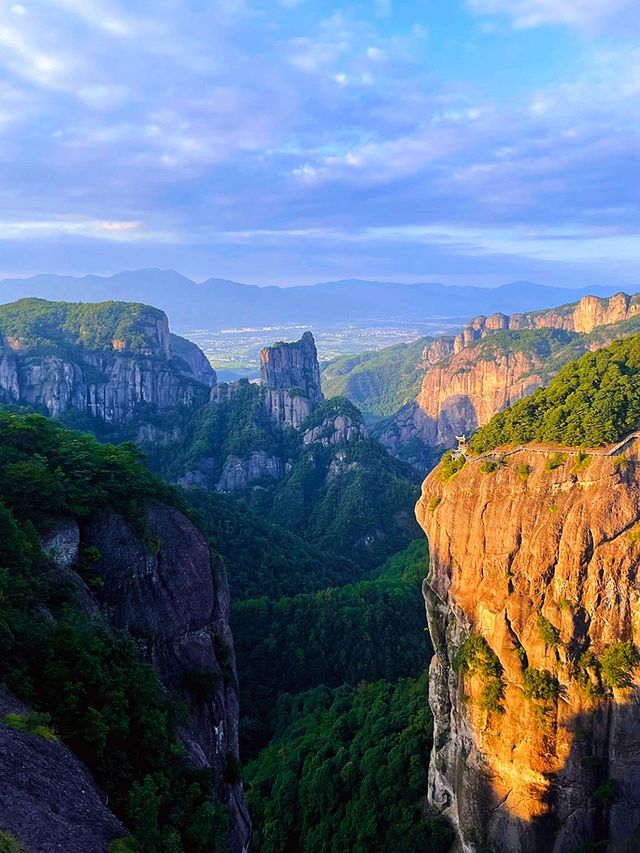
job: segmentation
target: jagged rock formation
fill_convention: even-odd
[[[587,296],[575,303],[555,309],[524,314],[480,316],[471,321],[458,336],[440,338],[425,348],[423,359],[428,365],[418,397],[376,431],[376,436],[394,455],[411,460],[412,445],[444,448],[454,446],[456,434],[469,433],[488,421],[494,414],[544,384],[567,362],[590,349],[597,349],[630,332],[623,325],[640,316],[640,297],[619,293],[607,299]],[[424,452],[417,454],[416,465],[424,465],[426,456]],[[536,340],[536,331],[551,330],[548,334]]]
[[[261,482],[276,482],[281,479],[285,471],[286,464],[279,456],[270,455],[263,451],[254,451],[245,457],[229,456],[225,461],[220,478],[217,484],[217,490],[223,492],[234,492],[243,491],[253,484]]]
[[[238,765],[238,689],[232,638],[229,626],[229,596],[224,569],[219,558],[211,554],[206,540],[187,518],[173,508],[159,504],[147,510],[145,536],[115,512],[90,521],[81,532],[75,521],[62,522],[42,546],[58,570],[83,593],[77,597],[85,612],[103,612],[115,628],[125,629],[137,638],[144,657],[155,667],[166,688],[186,699],[190,717],[179,733],[193,767],[212,768],[219,798],[229,808],[230,822],[226,849],[233,853],[241,853],[248,848],[250,824],[241,783],[229,773],[229,767]],[[80,541],[99,550],[100,558],[93,568],[102,581],[98,591],[92,594],[74,570]],[[210,674],[211,690],[201,691],[190,674],[206,672]]]
[[[362,417],[354,417],[349,414],[328,414],[321,423],[307,429],[303,434],[303,441],[304,445],[317,443],[325,447],[333,446],[354,441],[360,438],[367,438],[368,432]]]
[[[127,831],[106,806],[104,794],[98,790],[86,769],[63,743],[48,740],[35,734],[17,730],[3,723],[6,715],[28,716],[30,711],[6,690],[0,686],[0,774],[2,781],[0,788],[0,830],[7,832],[18,841],[27,853],[59,853],[62,849],[68,853],[104,852],[113,839],[126,835]]]
[[[300,341],[289,343],[280,342],[261,351],[260,358],[261,383],[265,391],[265,405],[272,421],[280,426],[299,428],[324,398],[321,388],[319,366],[314,338],[310,332],[305,332]]]
[[[636,439],[625,450],[625,459],[594,451],[590,457],[532,445],[466,463],[460,472],[445,481],[441,467],[431,473],[424,484],[416,515],[430,542],[430,572],[424,587],[430,634],[436,651],[430,669],[429,701],[434,715],[434,748],[431,758],[428,800],[451,819],[458,834],[458,849],[475,853],[481,850],[568,853],[590,843],[619,853],[636,849],[640,819],[640,706],[637,699],[640,677],[632,664],[616,683],[606,657],[620,643],[640,644],[640,596],[637,579],[640,520],[639,449]],[[462,655],[468,637],[475,637],[491,651],[465,668]]]
[[[82,305],[83,317],[76,318],[78,306],[29,299],[0,308],[0,402],[24,404],[41,408],[54,417],[73,411],[116,427],[122,427],[143,413],[160,412],[181,407],[192,409],[206,402],[210,387],[216,383],[216,375],[203,354],[195,345],[170,333],[166,314],[152,307],[122,303]]]
[[[453,339],[452,350],[455,354],[469,344],[499,331],[517,331],[547,328],[587,334],[600,326],[618,323],[640,315],[640,295],[630,296],[621,292],[607,298],[585,296],[577,302],[553,309],[509,315],[497,313],[488,317],[478,316],[468,324],[463,331]]]
[[[242,441],[242,452],[224,452],[229,445],[223,440],[222,459],[214,453],[199,455],[195,463],[177,478],[184,487],[198,487],[233,493],[242,493],[253,487],[273,486],[283,479],[291,468],[294,448],[298,445],[316,444],[327,447],[353,441],[368,436],[361,414],[347,401],[342,401],[336,406],[330,401],[326,403],[320,386],[320,375],[316,348],[312,334],[307,332],[298,342],[280,343],[261,351],[262,382],[259,386],[243,380],[213,385],[209,393],[210,415],[219,417],[222,433],[232,424],[235,432],[253,434],[252,442]]]

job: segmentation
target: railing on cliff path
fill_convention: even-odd
[[[463,453],[459,448],[458,452],[465,456],[466,462],[475,462],[499,455],[504,457],[513,455],[522,451],[544,454],[553,453],[560,453],[581,452],[593,456],[609,457],[619,455],[630,444],[640,438],[640,431],[634,431],[617,443],[606,447],[593,448],[532,444],[520,445],[503,450],[498,448],[476,455],[469,455],[468,449]]]

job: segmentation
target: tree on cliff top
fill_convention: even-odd
[[[502,445],[516,445],[534,441],[569,446],[594,447],[614,443],[640,426],[640,334],[593,353],[588,353],[576,361],[569,364],[545,387],[496,415],[472,437],[470,445],[473,452],[484,452]]]

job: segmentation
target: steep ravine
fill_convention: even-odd
[[[426,478],[416,512],[430,544],[430,572],[423,588],[435,654],[431,665],[429,701],[434,715],[434,747],[430,764],[429,801],[450,818],[458,832],[458,850],[567,853],[598,842],[608,851],[637,850],[640,821],[640,718],[638,669],[629,664],[616,683],[628,676],[628,686],[613,686],[612,662],[624,643],[640,644],[640,614],[637,569],[640,553],[639,443],[632,441],[623,456],[591,455],[524,447],[488,466],[487,460],[468,460],[460,472],[445,481],[441,465]],[[482,650],[479,659],[469,656],[471,647]]]

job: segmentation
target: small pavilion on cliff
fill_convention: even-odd
[[[452,452],[453,458],[457,458],[466,457],[468,446],[466,435],[456,435],[455,437],[458,444],[457,448]]]

